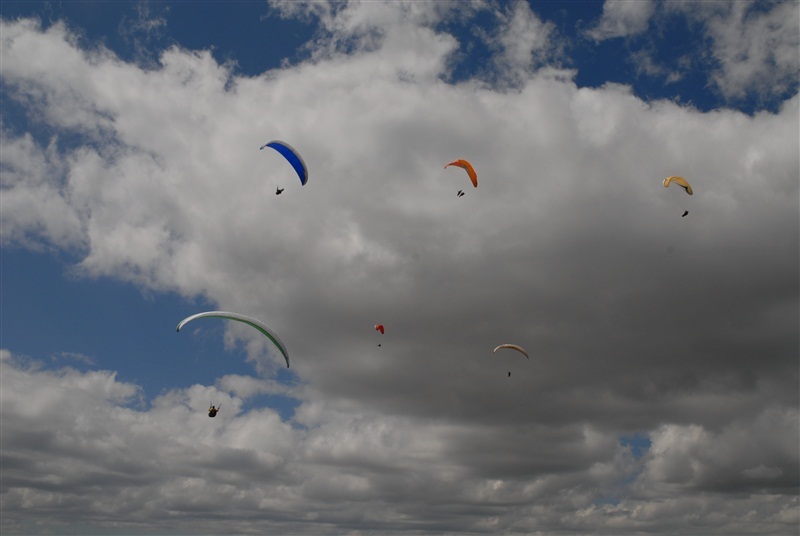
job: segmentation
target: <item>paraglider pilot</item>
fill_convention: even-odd
[[[218,412],[221,408],[221,404],[218,408],[212,404],[209,409],[208,412],[208,417],[212,417],[211,418],[215,417]]]

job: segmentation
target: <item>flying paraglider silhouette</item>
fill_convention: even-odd
[[[521,353],[529,360],[529,356],[526,350],[520,346],[515,344],[501,344],[496,347],[492,352],[495,353],[501,349],[511,349]],[[511,371],[508,371],[508,377],[512,376],[511,375]]]
[[[460,167],[466,171],[474,187],[477,188],[478,184],[477,175],[472,165],[466,160],[462,159],[458,159],[444,166],[446,170],[446,168],[450,166],[455,166]],[[460,197],[464,195],[463,191],[459,190],[456,197]]]
[[[693,190],[690,184],[683,177],[677,176],[671,176],[663,179],[663,187],[669,187],[673,183],[679,186],[689,195],[693,195]],[[688,215],[688,210],[685,210],[681,217]]]
[[[217,407],[216,407],[212,404],[211,404],[208,410],[208,417],[213,418],[214,418],[221,408],[221,404]]]
[[[301,185],[305,185],[308,180],[308,172],[306,164],[302,157],[292,146],[285,142],[277,140],[273,140],[261,146],[259,150],[269,147],[275,150],[285,158],[293,168],[300,179]],[[278,188],[275,195],[280,195],[284,189]]]
[[[381,324],[376,324],[375,326],[375,330],[380,332],[383,335],[385,333],[385,329],[383,325]],[[382,346],[379,342],[377,346],[380,347]]]

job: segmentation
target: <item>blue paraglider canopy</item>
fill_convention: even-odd
[[[308,179],[308,171],[305,162],[296,150],[287,143],[279,140],[273,140],[261,146],[259,150],[263,150],[265,147],[269,147],[280,153],[292,166],[298,175],[302,185],[305,185]]]

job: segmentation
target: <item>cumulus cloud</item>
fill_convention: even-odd
[[[3,130],[3,245],[41,245],[78,254],[85,277],[108,276],[157,291],[173,291],[266,319],[291,349],[295,383],[288,387],[271,378],[282,359],[242,326],[228,328],[231,340],[245,339],[261,377],[223,376],[213,386],[195,385],[142,401],[139,386],[119,381],[113,371],[50,370],[2,352],[3,528],[11,533],[79,524],[144,532],[161,528],[220,533],[436,532],[745,533],[790,533],[797,528],[797,470],[798,225],[798,96],[789,97],[778,112],[747,115],[728,108],[705,113],[665,101],[643,102],[622,84],[582,89],[561,72],[531,69],[535,50],[546,50],[548,30],[526,8],[515,6],[497,36],[527,35],[523,47],[505,46],[519,86],[506,92],[472,81],[444,83],[457,40],[434,28],[439,4],[352,3],[342,7],[289,3],[283,10],[315,9],[328,32],[308,61],[252,77],[236,75],[205,51],[166,49],[154,70],[123,61],[102,47],[84,48],[63,24],[42,28],[32,21],[1,22],[5,95],[53,133],[50,137]],[[311,177],[303,187],[278,155],[257,150],[269,138],[286,139],[304,155]],[[261,394],[291,397],[299,404],[290,418],[247,403]],[[461,170],[443,168],[453,158],[469,158],[477,168],[481,187],[472,190]],[[531,360],[491,354],[499,342],[519,342],[531,352]],[[660,185],[664,176],[681,173],[695,185],[695,196]],[[223,405],[224,414],[209,420],[201,410],[211,399]],[[637,453],[624,437],[648,437],[651,446]],[[388,327],[379,349],[371,326],[379,320]]]
[[[694,466],[693,450],[708,436],[700,430],[682,431],[670,426],[654,434],[654,445],[643,464],[611,435],[587,426],[569,428],[523,427],[511,435],[501,427],[484,428],[362,411],[357,413],[333,410],[321,399],[309,398],[299,410],[294,427],[268,408],[241,412],[242,398],[199,385],[162,394],[146,410],[131,405],[140,390],[104,371],[47,370],[3,350],[2,403],[5,530],[23,532],[44,512],[55,519],[52,523],[37,521],[40,528],[56,529],[76,523],[112,529],[144,530],[169,520],[190,531],[251,533],[257,525],[292,532],[296,522],[304,522],[304,533],[324,533],[332,526],[371,531],[426,530],[527,532],[565,526],[577,530],[592,523],[603,532],[614,532],[616,527],[644,527],[660,514],[640,512],[658,498],[678,502],[685,494],[649,488],[647,502],[639,496],[641,483],[648,479],[681,478],[681,470],[668,470],[668,465]],[[224,410],[213,422],[194,410],[210,397],[222,402]],[[782,526],[777,503],[761,520],[774,529]],[[762,496],[735,500],[736,507],[767,507]],[[639,504],[630,515],[633,525],[620,524],[623,509]],[[760,479],[778,477],[775,465]],[[784,425],[797,415],[778,416]],[[786,460],[772,459],[765,462],[784,464]]]

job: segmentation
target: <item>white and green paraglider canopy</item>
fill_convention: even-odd
[[[238,321],[249,325],[258,330],[273,342],[286,360],[287,367],[289,367],[289,356],[285,345],[280,339],[276,333],[260,320],[244,315],[238,313],[222,311],[209,311],[192,315],[182,320],[178,325],[176,331],[180,331],[183,326],[196,319],[209,317],[220,318]]]

